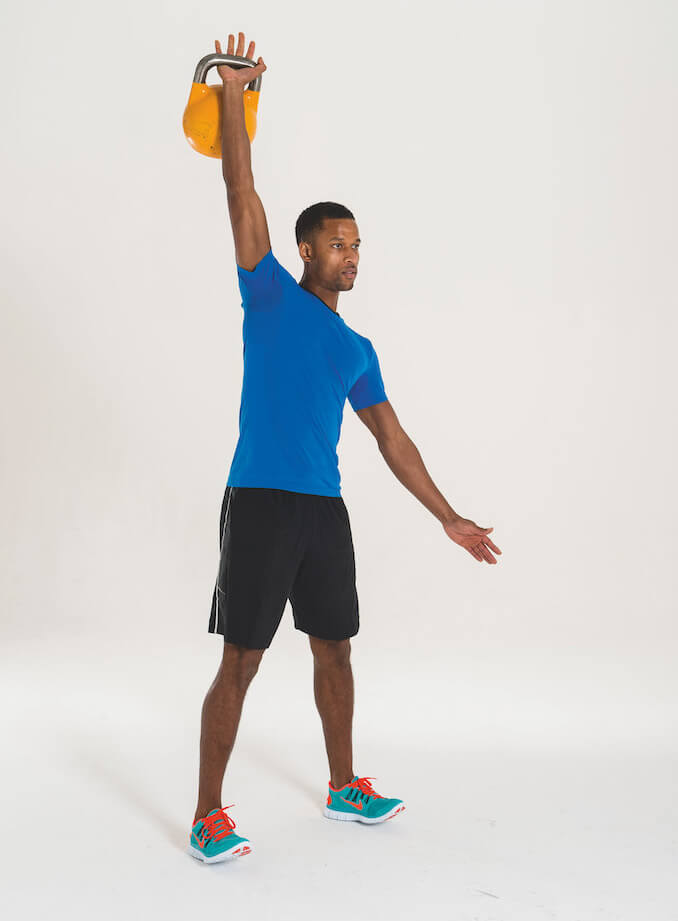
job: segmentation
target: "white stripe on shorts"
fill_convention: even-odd
[[[221,557],[221,551],[223,547],[223,543],[226,526],[227,523],[232,493],[232,487],[228,487],[228,494],[226,512],[224,518],[224,523],[221,536],[220,545],[220,552],[219,563],[215,587],[215,594],[216,604],[214,630],[209,632],[218,633],[219,617],[219,590],[218,585]]]

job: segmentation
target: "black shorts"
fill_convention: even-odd
[[[355,578],[355,558],[348,512],[342,498],[308,494],[272,488],[227,486],[221,508],[219,534],[220,559],[209,622],[209,632],[223,635],[227,642],[258,649],[269,647],[280,622],[287,600],[291,602],[295,628],[312,636],[330,640],[341,640],[355,635],[359,628],[359,609]]]

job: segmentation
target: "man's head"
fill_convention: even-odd
[[[297,220],[295,229],[296,239],[301,257],[304,262],[304,275],[329,290],[338,291],[350,290],[353,286],[358,266],[360,241],[357,224],[351,211],[342,205],[334,202],[320,202],[305,209]]]

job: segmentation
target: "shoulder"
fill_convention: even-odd
[[[368,362],[371,362],[377,358],[376,350],[371,339],[366,336],[354,331],[354,334],[359,345]]]
[[[270,248],[252,269],[248,269],[236,263],[238,282],[242,297],[243,308],[259,308],[268,309],[284,300],[298,288],[296,281],[275,256]]]
[[[238,277],[244,281],[255,280],[259,278],[275,278],[281,282],[287,284],[291,283],[295,285],[298,284],[291,274],[279,261],[273,252],[271,247],[267,252],[252,269],[247,269],[236,263]]]
[[[372,342],[368,337],[361,334],[344,322],[344,325],[356,343],[361,346],[366,353],[371,353],[374,349]]]

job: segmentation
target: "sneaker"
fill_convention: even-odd
[[[189,842],[188,851],[191,855],[206,863],[211,863],[228,860],[250,853],[249,840],[234,833],[235,823],[232,818],[227,815],[225,810],[231,806],[216,808],[210,811],[207,816],[195,822],[192,828]]]
[[[369,780],[374,778],[360,777],[356,775],[351,782],[339,789],[335,789],[330,782],[328,786],[328,796],[323,812],[326,817],[346,821],[358,821],[371,824],[382,822],[393,817],[406,809],[402,799],[386,798],[375,792]]]

